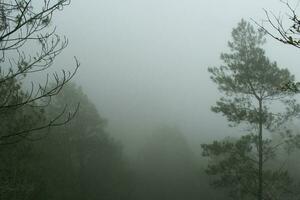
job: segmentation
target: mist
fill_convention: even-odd
[[[138,131],[138,137],[143,134],[141,129],[148,129],[154,126],[164,124],[176,125],[181,128],[191,141],[196,141],[196,146],[201,143],[201,139],[209,140],[225,136],[236,131],[228,128],[226,119],[211,112],[210,108],[219,96],[216,85],[214,85],[210,79],[206,68],[220,65],[220,52],[226,52],[227,42],[230,38],[231,30],[242,18],[259,22],[266,19],[264,9],[279,13],[284,11],[284,5],[278,1],[228,1],[224,2],[214,1],[139,1],[129,0],[131,1],[103,1],[73,2],[61,15],[55,19],[59,31],[68,36],[70,41],[69,48],[64,51],[64,58],[70,58],[75,55],[79,57],[83,66],[80,70],[80,75],[76,79],[96,105],[100,113],[109,120],[108,127],[113,132],[126,132],[118,137],[129,139],[128,135]],[[269,57],[276,60],[280,66],[288,68],[297,75],[299,71],[296,60],[290,60],[298,54],[295,50],[280,44],[268,37],[266,52]],[[67,62],[63,58],[59,58],[59,64]],[[88,7],[87,13],[81,8]],[[78,13],[82,13],[78,19]]]
[[[268,199],[270,193],[280,199],[296,199],[300,188],[296,185],[300,179],[300,175],[295,166],[299,166],[299,116],[300,111],[298,90],[278,92],[284,81],[290,81],[286,87],[293,88],[293,82],[299,80],[300,70],[297,59],[299,52],[297,21],[298,3],[294,1],[287,4],[280,1],[246,1],[230,0],[226,1],[166,0],[112,0],[62,1],[67,4],[60,9],[56,8],[49,24],[61,38],[66,37],[68,42],[65,48],[51,59],[45,59],[51,67],[47,73],[36,71],[15,81],[23,84],[12,87],[24,91],[24,99],[32,99],[19,104],[37,103],[30,107],[46,107],[39,110],[22,110],[24,120],[32,115],[32,121],[26,122],[15,114],[3,113],[3,130],[15,132],[16,127],[30,127],[8,137],[13,146],[3,147],[3,159],[8,166],[18,162],[27,167],[22,181],[21,188],[28,182],[26,189],[16,189],[14,194],[0,189],[0,199],[58,199],[162,199]],[[240,74],[242,78],[231,82],[214,68],[225,66],[235,74],[233,62],[244,63],[243,59],[230,60],[235,56],[234,49],[242,55],[249,42],[250,50],[246,53],[254,57],[248,66],[259,65],[257,60],[264,62],[265,71],[260,68],[253,68]],[[296,37],[289,31],[283,41],[269,34],[277,31],[267,21],[268,14],[275,19],[283,19],[282,24],[290,29],[294,23]],[[12,67],[13,78],[25,72],[17,69],[22,63],[27,66],[26,56],[38,51],[39,43],[30,43],[23,46],[24,58],[18,52],[9,56],[22,58],[18,67]],[[250,83],[250,95],[243,90],[245,80],[252,76],[258,90],[267,89],[266,101],[280,100],[274,104],[268,102],[262,105],[265,96],[257,94]],[[250,175],[262,178],[275,187],[269,190],[248,182],[242,182]],[[18,161],[20,149],[10,157],[14,160],[7,159],[6,152],[26,147],[24,161]],[[260,45],[259,24],[271,31],[263,36],[267,41]],[[232,98],[233,109],[217,103],[223,97]],[[62,70],[71,71],[69,78],[63,73],[45,78],[49,74]],[[278,191],[280,185],[285,185],[297,195]],[[247,184],[253,186],[254,195],[242,188]],[[7,125],[12,119],[22,121],[21,125]],[[283,112],[285,108],[287,113],[273,117],[271,111]],[[231,171],[241,174],[237,179],[228,175]],[[248,30],[234,37],[234,30]],[[242,48],[230,48],[229,40]],[[292,175],[295,185],[290,185],[288,173]],[[290,17],[291,11],[287,5],[295,9],[295,16]],[[279,152],[271,155],[272,150],[274,145]],[[2,60],[3,65],[8,65],[10,59]],[[36,97],[30,91],[32,82],[32,91],[36,91]],[[240,169],[254,169],[246,172]],[[277,71],[268,76],[273,69]],[[50,32],[51,28],[41,31]],[[32,1],[30,5],[40,3]],[[23,139],[15,138],[21,135]],[[248,160],[255,160],[254,164]]]

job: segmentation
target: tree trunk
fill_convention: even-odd
[[[262,108],[262,100],[259,100],[259,123],[258,144],[259,163],[258,164],[258,198],[256,199],[261,200],[263,200],[263,172],[262,174],[263,166],[263,147],[262,126],[263,122],[262,113],[263,115]]]

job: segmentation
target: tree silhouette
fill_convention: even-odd
[[[51,97],[57,95],[67,82],[71,80],[79,67],[79,63],[75,57],[76,66],[73,72],[62,70],[62,73],[50,73],[46,71],[53,65],[55,58],[68,46],[68,41],[64,36],[63,38],[56,34],[56,28],[50,25],[54,13],[64,8],[71,3],[69,0],[61,0],[57,1],[49,0],[38,1],[28,0],[0,0],[0,101],[0,113],[1,119],[0,140],[0,144],[8,144],[17,142],[25,139],[29,139],[33,132],[54,126],[58,126],[66,123],[72,119],[75,113],[70,113],[62,122],[61,118],[67,113],[67,107],[61,110],[54,118],[46,120],[43,116],[44,109],[51,101]],[[36,83],[33,79],[37,74],[45,76],[44,81]],[[23,126],[8,127],[8,123],[22,124]],[[49,82],[54,83],[50,85]]]

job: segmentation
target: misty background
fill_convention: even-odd
[[[233,0],[223,1],[213,0],[207,1],[188,0],[184,1],[174,0],[112,0],[108,1],[96,0],[74,1],[62,12],[57,13],[53,23],[57,26],[57,32],[67,36],[70,42],[68,47],[56,60],[57,65],[63,67],[72,66],[72,59],[74,55],[78,56],[82,66],[74,80],[79,83],[95,105],[102,116],[108,120],[107,130],[126,143],[124,149],[129,150],[139,143],[139,138],[142,137],[154,127],[166,124],[180,128],[194,147],[199,148],[201,143],[240,132],[241,128],[230,129],[224,117],[211,112],[210,108],[220,95],[215,84],[211,81],[206,68],[222,64],[219,58],[221,52],[228,52],[227,42],[231,37],[232,28],[243,18],[249,21],[254,20],[259,23],[266,18],[263,8],[277,15],[285,15],[286,8],[280,1],[274,0],[258,1],[260,0],[246,1]],[[293,48],[282,44],[267,36],[267,42],[265,46],[266,54],[271,60],[276,61],[280,67],[287,68],[295,75],[297,81],[300,70],[297,58],[299,52]]]

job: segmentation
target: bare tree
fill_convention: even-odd
[[[285,44],[288,44],[298,48],[300,48],[300,21],[299,17],[296,13],[296,10],[297,6],[293,7],[288,1],[281,1],[287,8],[288,9],[288,13],[284,16],[280,15],[276,15],[272,12],[265,10],[264,9],[266,16],[266,20],[262,21],[270,25],[273,31],[271,31],[262,24],[260,24],[256,23],[269,35],[273,38]],[[286,20],[285,16],[288,18],[288,21],[284,21]]]
[[[290,45],[297,48],[300,48],[300,19],[296,12],[298,6],[300,1],[297,2],[297,5],[293,6],[287,1],[281,1],[287,9],[287,13],[284,15],[277,15],[270,11],[264,10],[266,17],[265,21],[264,19],[261,24],[255,21],[254,22],[263,30],[270,36],[276,40],[284,44]],[[300,82],[294,82],[290,81],[283,84],[280,89],[286,91],[300,92]]]
[[[8,144],[17,142],[25,139],[29,139],[34,131],[42,130],[50,127],[63,125],[72,119],[77,110],[72,113],[68,113],[66,107],[52,119],[46,119],[43,117],[44,107],[51,103],[51,98],[59,93],[66,83],[70,81],[76,73],[79,66],[79,61],[75,58],[75,68],[73,72],[62,70],[62,73],[50,73],[46,70],[51,67],[55,59],[68,45],[68,41],[66,37],[61,37],[56,34],[56,28],[49,25],[55,12],[63,9],[70,4],[70,0],[0,0],[0,115],[4,120],[1,119],[0,126],[0,144]],[[44,83],[35,83],[31,78],[37,74],[46,76]],[[10,128],[4,123],[12,123],[12,119],[15,123],[14,127]]]

